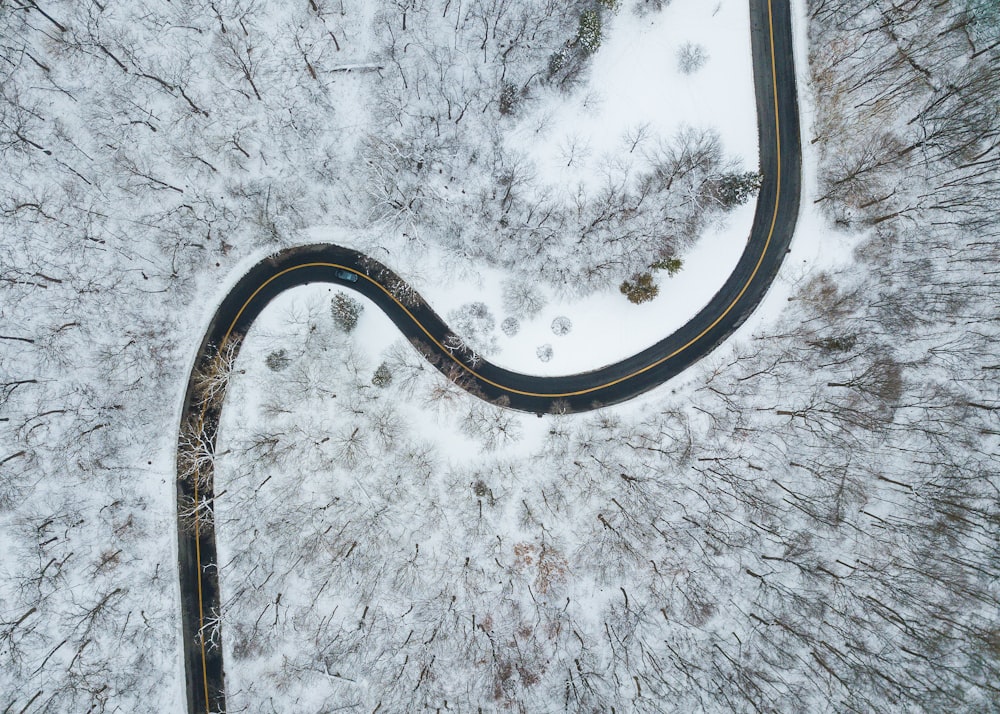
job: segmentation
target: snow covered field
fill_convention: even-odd
[[[749,4],[740,0],[675,0],[660,12],[643,15],[622,11],[609,19],[599,51],[595,54],[586,80],[560,101],[534,108],[506,135],[505,141],[532,156],[544,181],[572,191],[579,182],[589,187],[600,180],[602,166],[609,160],[624,160],[632,150],[633,141],[643,133],[646,139],[671,136],[684,125],[716,128],[727,151],[739,158],[748,169],[757,166],[757,128],[750,51]],[[702,46],[707,57],[703,65],[688,75],[681,71],[677,54],[687,42]],[[582,149],[580,156],[567,167],[569,149],[575,145]]]
[[[594,193],[606,179],[610,166],[627,164],[687,126],[717,131],[724,151],[746,171],[757,168],[757,126],[751,63],[748,5],[744,0],[675,0],[661,11],[643,15],[625,11],[609,17],[603,40],[582,83],[533,105],[503,136],[504,145],[528,157],[535,169],[540,188],[570,195]],[[682,270],[674,276],[658,275],[659,296],[640,306],[631,305],[614,286],[580,297],[561,297],[528,270],[500,269],[457,261],[431,246],[400,258],[374,253],[400,271],[443,317],[471,302],[485,303],[495,319],[485,354],[498,365],[531,374],[554,375],[593,369],[638,352],[685,323],[715,294],[736,264],[748,238],[755,208],[752,202],[716,217],[700,234],[686,236]],[[504,307],[503,284],[513,276],[536,284],[545,307],[531,317],[518,317],[520,330],[511,337],[499,328],[510,312]],[[690,75],[680,70],[677,53],[688,42],[702,47],[708,59]],[[570,318],[572,331],[554,336],[551,325],[556,317]],[[316,230],[310,235],[317,240],[357,240],[350,236]],[[552,357],[539,360],[539,349]]]

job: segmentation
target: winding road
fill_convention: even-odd
[[[211,456],[215,447],[223,396],[207,401],[199,393],[195,372],[205,369],[214,354],[237,342],[264,308],[275,296],[291,288],[313,282],[337,283],[357,291],[374,301],[439,370],[476,396],[515,409],[533,412],[580,412],[625,401],[667,381],[713,350],[753,312],[770,286],[789,247],[799,208],[801,153],[789,0],[749,0],[753,67],[759,133],[760,167],[763,179],[749,241],[734,271],[707,305],[680,329],[635,355],[593,371],[557,377],[540,377],[509,371],[450,346],[450,329],[430,307],[387,267],[355,251],[326,243],[285,250],[259,263],[242,278],[219,307],[202,342],[185,397],[178,453],[178,544],[185,669],[189,713],[202,714],[225,711],[223,655],[217,617],[221,607],[214,528],[211,522],[212,490]],[[209,456],[192,471],[188,449],[193,429]]]

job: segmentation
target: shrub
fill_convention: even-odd
[[[631,279],[623,282],[620,287],[621,294],[625,294],[629,301],[635,304],[639,304],[653,300],[658,295],[659,289],[653,280],[652,274],[648,272],[634,275]]]
[[[499,98],[499,110],[502,115],[509,115],[513,114],[518,102],[518,94],[516,86],[506,81],[502,86]]]
[[[553,356],[553,349],[551,345],[546,343],[540,346],[536,350],[536,355],[541,362],[549,362]]]
[[[707,52],[703,46],[689,42],[687,42],[679,48],[677,55],[678,61],[678,68],[684,74],[692,74],[703,66],[706,62],[708,58]]]
[[[569,333],[572,328],[572,322],[568,317],[562,316],[557,316],[550,325],[553,333],[558,336],[563,336]]]
[[[722,175],[718,182],[717,189],[719,201],[724,207],[729,208],[746,203],[752,195],[758,191],[762,184],[762,175],[758,172],[748,172],[744,173],[731,173]]]
[[[287,350],[281,349],[272,352],[267,355],[265,359],[265,363],[268,368],[275,372],[279,372],[288,367],[291,361],[287,354]]]
[[[501,330],[509,337],[515,336],[519,330],[519,323],[517,319],[513,317],[506,317],[501,324]]]
[[[392,373],[387,364],[383,361],[376,370],[372,378],[372,384],[378,387],[387,387],[392,381]]]
[[[346,332],[351,332],[356,326],[359,317],[363,310],[363,305],[358,301],[342,292],[337,292],[331,302],[331,311],[335,324],[342,330]]]
[[[566,63],[568,55],[566,48],[561,48],[549,56],[547,69],[549,78],[552,78],[562,70]]]
[[[595,10],[587,10],[581,13],[577,38],[577,42],[585,54],[593,54],[599,49],[602,39],[602,29],[600,13]]]
[[[683,264],[681,259],[676,257],[672,257],[659,260],[650,265],[650,269],[655,270],[665,270],[669,276],[673,276],[681,270]]]

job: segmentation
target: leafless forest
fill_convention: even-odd
[[[806,271],[780,319],[724,346],[680,381],[635,404],[586,416],[524,417],[477,401],[441,378],[406,342],[370,354],[324,300],[284,313],[281,329],[252,331],[229,375],[213,507],[222,558],[223,611],[215,614],[226,650],[232,711],[1000,712],[1000,352],[997,348],[1000,286],[1000,15],[989,0],[808,0],[809,82],[799,86],[816,115],[803,140],[818,157],[818,184],[806,200],[827,218],[822,240],[854,247],[849,267]],[[525,252],[558,269],[549,284],[612,285],[663,256],[719,202],[713,181],[736,170],[709,132],[649,144],[624,178],[578,203],[533,192],[515,157],[491,148],[472,159],[470,136],[491,137],[518,103],[560,91],[587,67],[579,42],[584,12],[611,12],[613,3],[573,3],[573,14],[513,0],[400,0],[350,8],[336,0],[307,0],[280,10],[253,2],[0,2],[0,706],[5,713],[182,711],[173,463],[182,394],[209,296],[224,277],[261,249],[294,244],[303,229],[336,216],[369,239],[391,226],[398,256],[427,244],[508,267]],[[429,41],[456,22],[481,54],[449,57]],[[402,24],[430,33],[422,53],[401,51]],[[448,72],[465,61],[477,69],[476,82],[457,83]],[[390,131],[375,139],[360,129],[380,111]],[[617,10],[655,12],[668,3],[645,0]],[[544,217],[551,232],[514,231]],[[587,224],[595,231],[574,249],[568,243]],[[643,210],[621,214],[644,187]],[[652,232],[667,216],[677,235]],[[377,107],[359,118],[340,105]],[[531,310],[530,289],[510,292]],[[498,236],[509,253],[489,251]]]

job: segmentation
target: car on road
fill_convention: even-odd
[[[358,275],[352,272],[345,270],[339,269],[335,269],[334,274],[337,278],[351,282],[357,282],[358,278]]]

